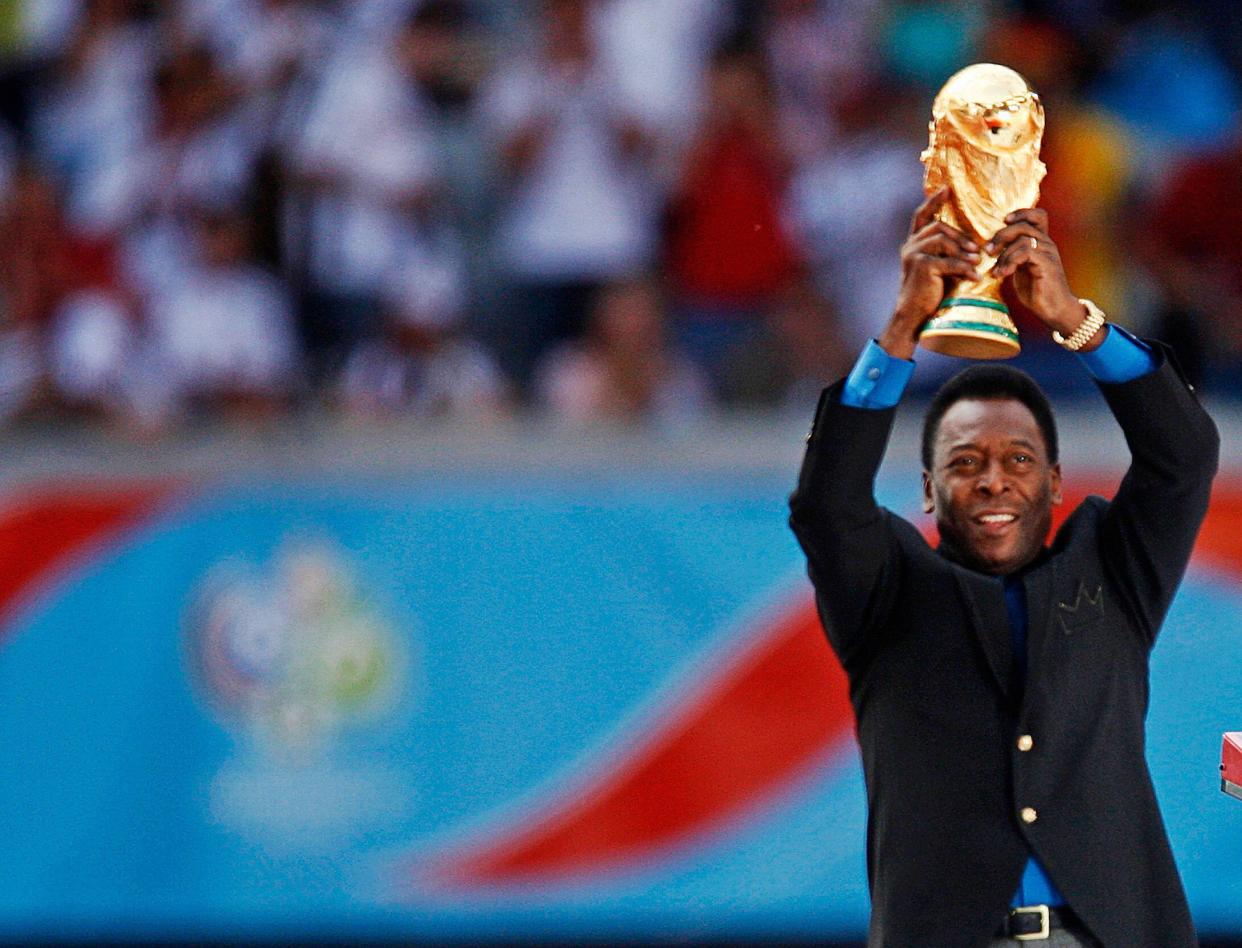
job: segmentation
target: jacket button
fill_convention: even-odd
[[[1037,811],[1031,807],[1025,807],[1020,811],[1020,815],[1023,822],[1027,824],[1032,824],[1037,820],[1038,816]]]
[[[1033,746],[1033,739],[1031,735],[1027,734],[1022,734],[1017,740],[1017,747],[1019,751],[1026,752],[1031,750]]]

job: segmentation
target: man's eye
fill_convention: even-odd
[[[1029,455],[1023,454],[1017,454],[1013,456],[1013,460],[1017,463],[1023,463],[1021,464],[1029,463],[1032,459]]]
[[[951,467],[961,467],[973,465],[975,459],[968,457],[959,457],[950,462]]]

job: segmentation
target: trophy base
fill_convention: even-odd
[[[919,343],[930,351],[961,358],[992,360],[1015,357],[1021,351],[1017,331],[1009,317],[1007,308],[1002,303],[964,298],[951,298],[944,301],[934,317],[926,323],[919,335]]]

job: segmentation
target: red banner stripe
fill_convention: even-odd
[[[0,513],[0,636],[10,628],[14,617],[38,593],[75,564],[84,565],[92,555],[98,555],[128,529],[149,515],[171,492],[170,485],[131,485],[111,489],[82,489],[62,488],[38,490],[11,500]]]
[[[592,872],[673,845],[758,803],[828,751],[850,732],[853,721],[845,677],[828,646],[811,601],[807,598],[757,632],[765,641],[696,700],[674,709],[671,717],[631,756],[595,781],[594,788],[566,807],[555,809],[510,837],[490,840],[477,850],[444,855],[432,871],[433,877],[458,885],[501,883]]]

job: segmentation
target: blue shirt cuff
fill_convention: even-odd
[[[1106,383],[1120,383],[1130,381],[1153,371],[1158,365],[1150,347],[1120,327],[1108,323],[1104,340],[1098,348],[1090,352],[1077,353],[1096,380]]]
[[[886,409],[897,405],[913,372],[915,364],[912,360],[899,359],[891,356],[873,339],[868,342],[849,375],[842,390],[840,400],[842,404],[853,407],[875,409]]]

